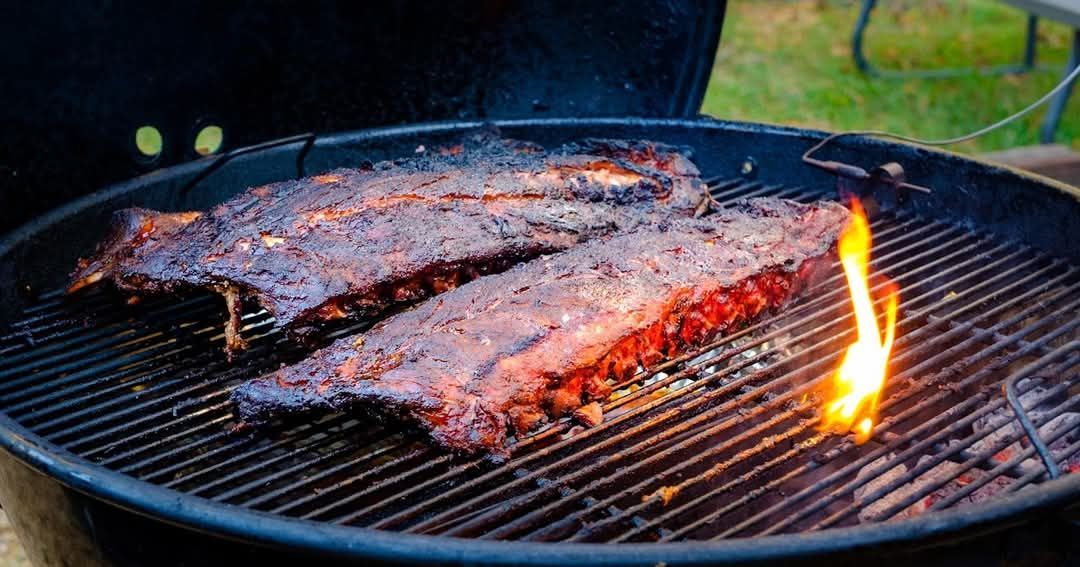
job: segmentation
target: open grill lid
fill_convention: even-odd
[[[719,36],[726,3],[703,0],[563,3],[552,1],[485,0],[480,2],[424,3],[251,4],[243,6],[204,2],[149,7],[137,2],[78,3],[43,2],[16,8],[1,39],[6,55],[0,65],[6,87],[0,95],[0,156],[0,192],[8,204],[0,214],[0,234],[58,204],[117,180],[199,157],[194,150],[195,133],[205,125],[218,125],[224,130],[224,150],[304,132],[326,133],[379,125],[446,120],[577,116],[687,117],[695,115],[703,97]],[[144,125],[157,127],[163,140],[161,155],[147,159],[135,150],[135,130]]]

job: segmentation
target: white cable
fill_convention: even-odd
[[[873,136],[894,139],[917,144],[932,146],[939,146],[955,144],[981,136],[1004,126],[1028,114],[1046,102],[1080,76],[1080,66],[1078,66],[1053,88],[1039,99],[1023,109],[997,122],[971,133],[956,137],[938,140],[927,140],[876,130],[849,131],[832,134],[808,150],[802,157],[806,158],[829,142],[840,137],[857,135],[862,136]]]

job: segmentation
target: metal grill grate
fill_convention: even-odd
[[[385,529],[473,537],[539,540],[634,541],[723,538],[820,529],[960,506],[1044,481],[1048,476],[1000,388],[1013,375],[1020,400],[1062,471],[1080,464],[1079,411],[1080,365],[1080,276],[1074,266],[980,232],[900,213],[884,213],[874,220],[874,274],[887,274],[901,286],[901,310],[890,380],[881,405],[882,422],[872,442],[860,446],[817,430],[815,390],[830,376],[854,331],[840,271],[784,312],[619,385],[605,408],[606,422],[586,431],[564,422],[516,443],[511,460],[503,464],[446,454],[403,432],[340,415],[259,432],[236,432],[227,397],[236,383],[304,355],[284,341],[265,312],[247,315],[244,333],[253,347],[231,365],[221,355],[223,309],[216,297],[150,298],[131,308],[117,295],[103,290],[73,303],[55,293],[45,297],[0,339],[0,407],[10,416],[57,445],[111,469],[204,498],[295,517]],[[807,201],[821,196],[805,189],[733,180],[713,184],[719,202],[751,196],[778,196]],[[332,334],[362,330],[361,324]]]

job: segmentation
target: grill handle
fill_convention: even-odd
[[[316,137],[314,133],[306,133],[234,149],[221,155],[215,159],[183,186],[179,191],[182,196],[186,195],[197,185],[234,158],[243,155],[255,153],[278,147],[303,142],[296,159],[297,178],[304,178],[306,158],[314,144]]]

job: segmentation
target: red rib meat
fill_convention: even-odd
[[[484,140],[464,148],[457,147],[432,155],[356,169],[343,169],[312,177],[254,188],[206,212],[162,213],[140,208],[117,212],[112,233],[93,258],[81,261],[69,291],[105,279],[125,290],[141,293],[165,293],[187,288],[209,288],[225,296],[232,317],[226,328],[227,349],[244,348],[237,329],[243,299],[267,309],[295,337],[328,320],[369,315],[395,303],[413,301],[454,287],[481,274],[499,272],[523,260],[567,248],[591,238],[655,221],[655,211],[689,215],[705,193],[695,166],[676,149],[650,142],[588,141],[548,155],[536,146],[513,142]]]
[[[424,303],[416,309],[390,317],[363,335],[342,339],[301,362],[240,386],[232,395],[241,419],[254,423],[312,410],[331,411],[362,407],[379,414],[403,417],[416,423],[441,445],[465,452],[486,451],[502,454],[508,434],[522,435],[538,425],[608,395],[611,382],[626,379],[638,368],[695,347],[789,299],[809,282],[820,259],[829,255],[849,214],[841,205],[824,202],[808,205],[773,199],[756,199],[704,219],[675,221],[666,226],[644,228],[584,244],[564,253],[543,257],[499,275],[486,276]],[[600,420],[596,405],[579,412],[583,422]]]

